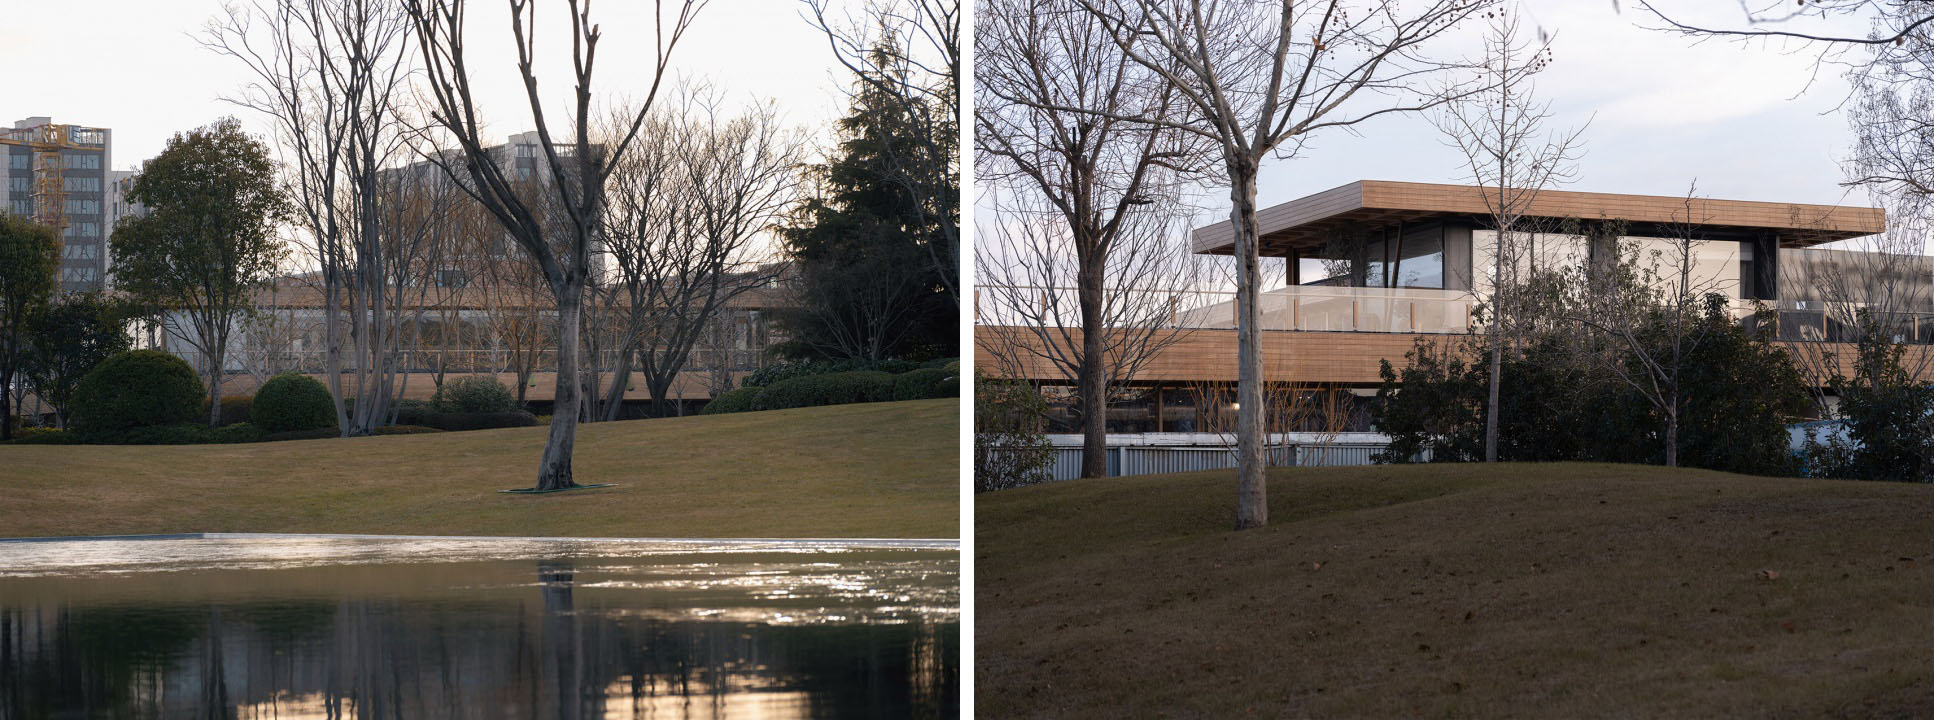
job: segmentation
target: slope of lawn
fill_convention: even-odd
[[[976,708],[989,716],[1638,717],[1914,717],[1934,714],[1934,490],[1910,485],[1763,478],[1651,467],[1557,464],[1284,469],[1270,474],[1271,526],[1233,533],[1234,481],[1231,471],[1066,482],[976,496]]]
[[[958,400],[944,399],[580,425],[574,465],[578,483],[618,482],[618,487],[541,495],[505,495],[498,490],[532,486],[546,427],[229,445],[171,446],[0,445],[0,537],[192,532],[283,532],[620,537],[958,537]]]

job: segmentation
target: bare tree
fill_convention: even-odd
[[[861,80],[862,85],[889,99],[908,122],[911,148],[888,144],[884,149],[894,170],[892,179],[915,203],[918,212],[935,231],[935,237],[923,245],[945,288],[958,307],[959,218],[960,187],[958,165],[961,6],[958,0],[886,0],[866,3],[860,17],[829,18],[829,0],[804,0],[808,22],[825,34],[836,59]],[[896,134],[882,133],[889,141]]]
[[[1129,59],[1074,0],[1004,0],[984,4],[977,17],[976,130],[977,176],[997,189],[991,197],[1014,196],[980,227],[975,256],[983,292],[1025,321],[1036,342],[1025,344],[1058,367],[1076,385],[1083,442],[1082,477],[1106,475],[1106,402],[1111,386],[1129,381],[1135,368],[1175,336],[1150,288],[1176,286],[1170,244],[1178,215],[1183,171],[1197,169],[1205,149],[1201,137],[1164,126],[1118,119],[1123,116],[1168,118],[1182,110],[1166,80]],[[1064,307],[1063,287],[1074,287],[1073,307]],[[1070,106],[1102,110],[1105,115],[1059,109]]]
[[[1070,106],[1059,109],[1142,122],[1200,135],[1216,148],[1232,202],[1230,217],[1237,271],[1238,475],[1237,529],[1267,525],[1263,451],[1260,287],[1264,283],[1259,254],[1255,183],[1265,156],[1293,157],[1305,138],[1324,129],[1354,127],[1375,117],[1428,110],[1481,89],[1456,72],[1474,69],[1473,63],[1433,58],[1425,50],[1456,26],[1498,4],[1498,0],[1434,0],[1416,4],[1385,0],[1289,0],[1276,4],[1207,0],[1079,0],[1127,57],[1160,77],[1174,89],[1185,111],[1170,118]]]
[[[1488,311],[1485,324],[1489,369],[1485,406],[1484,461],[1497,461],[1499,397],[1506,338],[1519,314],[1514,290],[1529,247],[1519,236],[1534,229],[1527,226],[1527,212],[1542,190],[1574,179],[1578,143],[1583,128],[1550,134],[1543,125],[1553,116],[1549,102],[1536,99],[1535,76],[1550,64],[1552,55],[1548,35],[1534,43],[1522,34],[1520,14],[1502,6],[1486,12],[1487,30],[1483,45],[1484,90],[1447,105],[1437,120],[1440,130],[1463,157],[1470,179],[1481,188],[1487,223],[1496,236],[1488,286],[1475,294]]]
[[[1106,412],[1109,395],[1132,380],[1144,365],[1177,339],[1181,326],[1176,319],[1196,309],[1207,295],[1197,292],[1193,281],[1200,270],[1177,238],[1188,216],[1171,202],[1160,203],[1166,207],[1139,206],[1112,221],[1105,232],[1106,247],[1080,249],[1078,235],[1094,226],[1076,230],[1058,204],[1037,188],[1021,187],[1013,195],[991,190],[989,221],[976,224],[976,344],[1008,368],[1039,368],[1076,385],[1076,413],[1084,439],[1083,478],[1106,475]]]
[[[248,5],[228,5],[224,17],[209,24],[202,44],[244,62],[254,78],[234,102],[275,119],[277,143],[288,162],[290,193],[310,240],[306,249],[317,265],[324,320],[324,374],[334,397],[339,427],[345,436],[367,434],[388,418],[402,335],[398,324],[408,290],[396,282],[398,270],[420,264],[424,243],[398,241],[418,233],[389,226],[388,208],[400,189],[383,167],[402,146],[403,132],[396,107],[411,75],[410,23],[398,5],[370,0],[258,0]],[[353,405],[342,381],[345,369],[355,381]],[[346,368],[344,329],[348,331]]]
[[[605,186],[618,158],[623,156],[645,122],[668,69],[670,55],[704,1],[682,0],[668,27],[662,3],[655,4],[655,59],[649,87],[626,131],[609,144],[594,144],[592,103],[596,50],[603,34],[591,21],[588,1],[568,0],[572,32],[571,60],[574,73],[574,106],[568,116],[569,136],[555,137],[540,99],[534,67],[536,10],[528,0],[508,0],[508,11],[518,65],[554,195],[567,220],[570,232],[554,243],[531,206],[486,145],[476,108],[466,58],[466,0],[406,0],[433,100],[430,120],[460,147],[458,158],[440,154],[430,156],[472,197],[482,204],[541,271],[556,304],[557,377],[552,428],[539,467],[536,491],[575,488],[571,460],[579,414],[580,306],[585,285],[592,281],[592,255],[605,208]]]
[[[635,145],[636,157],[621,159],[614,185],[608,235],[617,278],[628,298],[637,330],[631,347],[658,416],[670,414],[674,401],[670,392],[707,328],[735,297],[770,284],[782,272],[766,234],[798,199],[806,144],[801,133],[785,128],[774,105],[764,102],[736,114],[723,108],[717,94],[698,87],[684,93],[686,112],[663,118],[662,142]]]
[[[1844,107],[1856,140],[1851,155],[1844,160],[1845,186],[1867,188],[1888,210],[1888,230],[1884,234],[1855,241],[1844,251],[1817,249],[1783,253],[1777,258],[1781,337],[1806,376],[1822,415],[1827,413],[1826,381],[1842,367],[1831,341],[1853,343],[1869,330],[1888,333],[1890,343],[1913,342],[1912,315],[1934,311],[1928,285],[1934,280],[1926,256],[1926,229],[1934,196],[1934,34],[1934,4],[1912,0],[1814,0],[1793,5],[1740,5],[1742,24],[1730,27],[1697,25],[1681,21],[1652,2],[1641,0],[1640,7],[1663,25],[1659,28],[1697,41],[1723,40],[1774,45],[1782,51],[1813,53],[1816,72],[1837,67],[1850,83]],[[1929,352],[1909,352],[1902,357],[1916,377],[1929,368]],[[1847,32],[1848,25],[1865,25],[1866,33]],[[1865,311],[1876,323],[1862,322],[1857,315]],[[1803,227],[1815,218],[1795,218],[1795,224]]]
[[[1623,222],[1594,223],[1585,232],[1594,260],[1564,269],[1572,293],[1566,314],[1582,327],[1575,337],[1585,358],[1644,398],[1664,418],[1663,439],[1665,465],[1676,468],[1686,360],[1706,338],[1709,328],[1703,320],[1708,304],[1725,302],[1723,271],[1701,261],[1701,253],[1711,241],[1701,238],[1697,228],[1708,221],[1696,196],[1696,184],[1690,187],[1681,208],[1665,226],[1666,238],[1652,239],[1629,237]]]
[[[1781,251],[1777,266],[1779,287],[1777,333],[1808,385],[1820,417],[1831,415],[1827,394],[1832,376],[1846,372],[1849,344],[1858,343],[1861,334],[1878,329],[1889,334],[1884,340],[1896,344],[1924,344],[1934,331],[1934,261],[1924,255],[1927,215],[1919,210],[1918,195],[1896,195],[1889,216],[1889,226],[1884,233],[1848,241],[1835,249],[1819,248]],[[1902,352],[1903,369],[1916,378],[1934,370],[1934,352]]]

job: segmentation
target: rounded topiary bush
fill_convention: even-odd
[[[329,391],[319,380],[297,373],[287,373],[271,378],[258,390],[249,409],[251,423],[265,432],[272,433],[330,428],[336,424],[334,405]]]
[[[204,419],[206,396],[203,384],[194,369],[179,357],[157,350],[133,350],[110,356],[83,377],[77,386],[73,400],[75,427],[87,432],[110,432],[132,428],[195,422]]]
[[[948,397],[958,397],[957,373],[937,368],[930,368],[911,371],[895,376],[893,392],[893,400],[911,400]]]
[[[805,376],[777,382],[766,387],[757,400],[757,409],[767,410],[892,400],[894,376],[885,372],[868,370]]]
[[[509,388],[493,376],[467,376],[444,382],[433,395],[430,404],[432,411],[443,413],[496,413],[517,411],[515,396]]]
[[[722,394],[714,398],[701,409],[699,414],[708,415],[752,411],[757,409],[757,402],[764,389],[759,387],[743,387]]]

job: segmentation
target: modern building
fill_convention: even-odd
[[[59,283],[62,293],[103,288],[108,274],[107,242],[113,223],[112,205],[121,198],[112,191],[115,178],[111,170],[111,130],[54,124],[50,117],[28,117],[14,123],[12,130],[0,131],[0,153],[7,158],[5,187],[0,187],[0,209],[14,215],[45,220],[51,218],[60,225],[63,244]]]
[[[1485,297],[1497,246],[1484,189],[1467,186],[1364,180],[1260,210],[1260,253],[1282,272],[1261,293],[1264,369],[1267,381],[1311,407],[1302,419],[1271,427],[1272,432],[1372,433],[1366,404],[1378,385],[1381,360],[1401,367],[1417,339],[1471,333],[1479,298]],[[1588,263],[1604,257],[1611,243],[1590,241],[1578,229],[1592,224],[1623,228],[1623,245],[1647,252],[1674,246],[1673,238],[1695,238],[1693,270],[1705,289],[1723,294],[1744,322],[1757,302],[1776,311],[1778,338],[1785,343],[1833,343],[1834,355],[1851,368],[1851,335],[1824,305],[1835,300],[1819,288],[1821,268],[1861,268],[1864,253],[1816,247],[1885,232],[1887,219],[1875,208],[1545,190],[1527,208],[1526,220],[1545,229],[1528,237],[1524,263]],[[1178,290],[1168,319],[1173,339],[1142,365],[1130,383],[1109,399],[1108,430],[1127,444],[1190,444],[1189,433],[1226,432],[1232,425],[1236,346],[1233,292]],[[1002,327],[997,313],[980,310],[976,364],[1036,383],[1056,409],[1051,432],[1074,432],[1071,380],[1038,352],[1002,353],[1023,360],[1002,365],[985,340],[1038,344],[1032,334]],[[1908,342],[1934,345],[1934,262],[1914,264],[1899,281],[1917,287],[1922,306],[1897,318]],[[1209,255],[1233,254],[1233,232],[1226,221],[1196,229],[1191,238],[1193,252]]]

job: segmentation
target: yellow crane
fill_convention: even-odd
[[[33,196],[35,203],[34,220],[55,230],[57,236],[63,237],[66,226],[66,192],[63,176],[64,167],[61,154],[63,150],[98,150],[104,146],[105,130],[96,128],[47,123],[27,128],[0,128],[0,146],[24,146],[33,152]]]

